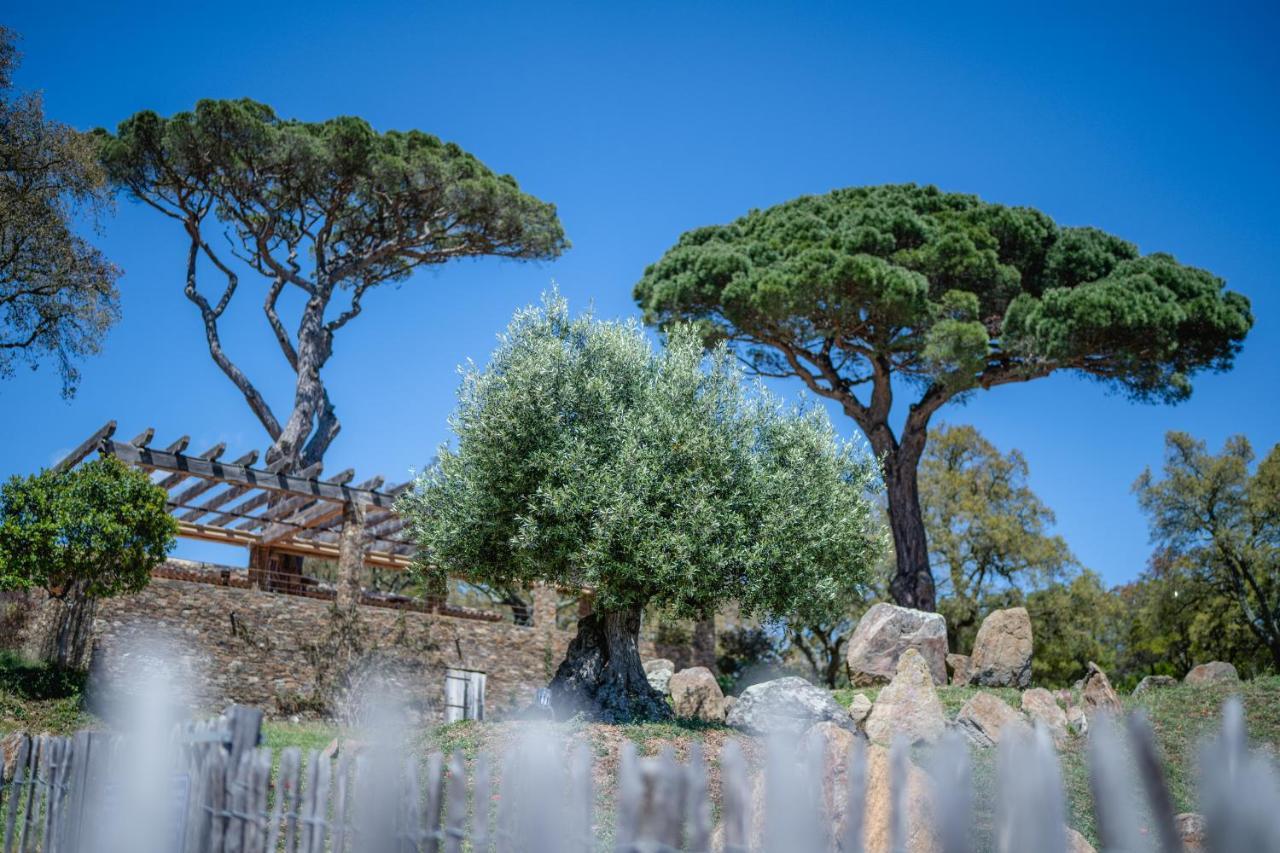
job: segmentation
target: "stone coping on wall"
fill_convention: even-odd
[[[171,558],[152,571],[153,577],[243,589],[252,589],[246,570],[211,563]],[[416,599],[400,596],[386,596],[363,591],[360,604],[367,606],[423,613],[436,613],[457,618],[491,622],[506,622],[504,615],[442,602]],[[271,590],[272,594],[289,595],[327,601],[334,601],[337,593],[332,589],[316,586],[293,591]]]

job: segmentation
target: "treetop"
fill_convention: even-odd
[[[496,255],[521,259],[554,258],[568,246],[554,206],[522,192],[513,176],[497,174],[458,146],[418,130],[377,132],[361,117],[343,116],[316,123],[281,118],[266,104],[245,100],[199,100],[194,110],[167,117],[142,110],[120,124],[115,135],[99,129],[102,159],[112,178],[139,199],[180,220],[201,220],[210,212],[232,225],[254,261],[272,273],[314,261],[296,252],[299,243],[311,244],[317,277],[346,283],[370,283],[401,278],[413,267],[468,255]],[[259,255],[280,249],[279,266]]]
[[[1228,369],[1253,321],[1248,300],[1208,271],[1180,264],[1168,253],[1141,255],[1133,244],[1094,228],[1060,226],[1038,210],[987,203],[976,196],[907,184],[840,189],[821,196],[804,196],[764,210],[754,210],[730,224],[692,229],[646,271],[634,290],[647,322],[665,327],[684,320],[697,323],[708,341],[727,340],[743,349],[757,372],[770,375],[797,375],[797,360],[829,390],[847,391],[885,369],[919,381],[946,395],[1068,368],[1111,384],[1140,399],[1179,400],[1190,394],[1189,377],[1198,370]]]

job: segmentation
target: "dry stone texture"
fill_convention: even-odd
[[[1117,715],[1122,712],[1122,705],[1105,672],[1093,662],[1089,662],[1088,669],[1083,688],[1083,704],[1087,717],[1099,713]]]
[[[1067,716],[1049,691],[1043,688],[1030,688],[1021,694],[1021,709],[1031,720],[1043,724],[1056,742],[1060,744],[1066,739],[1069,730]]]
[[[860,620],[849,643],[846,659],[851,681],[856,687],[886,683],[894,677],[900,657],[906,649],[915,649],[923,656],[935,684],[946,685],[947,636],[945,619],[939,614],[923,612],[886,603],[878,603],[869,609]]]
[[[829,691],[817,687],[798,677],[790,676],[753,685],[743,692],[729,710],[727,721],[730,726],[759,734],[782,733],[800,734],[815,724],[827,720],[843,727],[853,727],[848,714],[831,696]]]
[[[673,674],[669,680],[669,691],[672,698],[672,705],[677,717],[719,723],[725,720],[724,695],[713,674],[705,667],[692,667]]]
[[[1195,685],[1223,682],[1232,683],[1239,681],[1238,673],[1233,665],[1227,662],[1215,661],[1196,666],[1184,677],[1184,683]]]
[[[1021,607],[992,611],[983,621],[976,636],[970,661],[968,683],[979,686],[1027,688],[1030,684],[1033,645],[1031,621],[1027,610]]]
[[[944,711],[936,692],[929,668],[919,651],[912,648],[906,650],[899,659],[896,673],[891,683],[881,690],[865,723],[866,734],[874,742],[889,743],[895,735],[901,735],[912,743],[935,742],[945,730],[946,722]]]
[[[978,746],[989,747],[998,745],[1002,738],[1014,730],[1027,731],[1027,726],[1021,714],[997,696],[984,692],[979,692],[969,699],[961,709],[956,720],[959,727],[970,740]]]

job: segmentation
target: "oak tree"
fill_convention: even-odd
[[[1183,265],[1166,253],[1141,255],[1133,244],[1094,228],[1061,226],[1037,210],[986,203],[976,197],[911,184],[840,189],[755,211],[729,224],[692,229],[646,271],[633,292],[648,322],[664,328],[683,322],[696,323],[708,343],[724,341],[760,376],[798,377],[815,393],[833,400],[860,426],[881,462],[897,559],[891,594],[902,605],[934,610],[935,592],[918,492],[917,467],[926,444],[930,419],[944,404],[975,391],[1068,371],[1096,379],[1139,400],[1175,402],[1191,394],[1191,376],[1202,370],[1228,370],[1252,322],[1248,300],[1206,270]],[[912,394],[904,414],[895,412],[895,397]]]
[[[1218,455],[1209,452],[1204,442],[1176,430],[1166,435],[1165,458],[1161,478],[1147,469],[1133,486],[1141,506],[1149,517],[1152,539],[1160,549],[1157,556],[1191,575],[1196,582],[1234,605],[1235,622],[1253,636],[1255,642],[1269,653],[1273,667],[1280,670],[1280,444],[1273,447],[1262,461],[1254,464],[1254,451],[1245,436],[1232,436]]]
[[[567,245],[554,206],[522,192],[513,177],[496,174],[458,146],[417,130],[377,132],[360,117],[340,117],[317,123],[282,119],[268,106],[248,100],[202,101],[193,110],[165,118],[146,110],[122,122],[114,135],[101,131],[101,157],[112,179],[131,196],[172,219],[186,240],[183,293],[198,308],[211,357],[241,393],[272,440],[265,462],[296,470],[320,461],[341,426],[321,374],[333,353],[335,335],[362,312],[369,291],[406,279],[417,269],[464,257],[493,256],[525,260],[556,258]],[[292,405],[280,418],[249,376],[223,348],[220,322],[247,275],[253,280],[267,320],[295,381]],[[303,305],[296,321],[287,324],[278,307],[285,292],[295,293]]]
[[[1014,586],[1026,593],[1062,576],[1077,564],[1063,537],[1048,532],[1055,522],[1054,514],[1029,487],[1027,461],[1016,448],[1004,455],[975,428],[967,425],[941,426],[932,430],[920,465],[919,483],[931,563],[943,573],[938,585],[940,610],[946,618],[950,649],[968,652],[985,609],[983,603],[994,591]]]
[[[834,610],[878,558],[884,536],[867,490],[875,480],[874,463],[835,434],[823,411],[786,411],[764,391],[746,389],[730,355],[721,348],[704,359],[701,343],[690,330],[673,329],[666,349],[656,353],[640,326],[570,316],[562,298],[518,312],[486,367],[466,369],[451,425],[457,437],[398,505],[418,546],[420,572],[464,575],[484,584],[541,582],[590,592],[592,604],[551,683],[554,708],[562,715],[582,712],[607,722],[670,717],[670,708],[645,678],[637,645],[642,612],[650,604],[680,618],[702,618],[724,602],[736,601],[746,616],[785,617],[802,605],[807,611]]]

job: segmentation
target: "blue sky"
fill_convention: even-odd
[[[1217,444],[1242,432],[1262,451],[1279,441],[1280,300],[1273,282],[1280,258],[1275,232],[1280,114],[1280,15],[1264,4],[1074,4],[1071,13],[1036,5],[755,3],[575,4],[392,2],[359,3],[16,3],[3,22],[23,34],[20,86],[43,89],[49,114],[80,128],[111,126],[141,108],[174,113],[202,98],[253,97],[294,118],[362,115],[379,129],[418,128],[454,141],[558,207],[574,248],[557,262],[535,266],[485,259],[437,268],[367,299],[365,314],[342,331],[326,376],[345,428],[328,455],[328,469],[403,478],[444,440],[461,361],[484,359],[511,313],[556,280],[571,304],[610,318],[636,315],[630,289],[644,268],[690,227],[730,220],[750,209],[842,186],[912,181],[1040,208],[1064,224],[1093,225],[1215,272],[1252,299],[1257,322],[1233,373],[1200,377],[1192,401],[1176,407],[1135,405],[1085,380],[1062,376],[979,394],[967,405],[942,410],[945,421],[974,423],[1001,448],[1021,447],[1030,462],[1032,486],[1058,514],[1058,527],[1083,563],[1118,583],[1142,570],[1149,552],[1146,525],[1128,489],[1145,465],[1158,464],[1165,430],[1184,429]],[[123,201],[97,242],[122,267],[123,317],[99,358],[85,363],[78,397],[61,401],[55,371],[44,369],[0,384],[0,475],[36,470],[113,417],[126,438],[153,424],[162,442],[190,432],[196,451],[225,439],[231,456],[267,442],[242,400],[208,357],[195,309],[181,294],[184,242],[170,221]],[[279,409],[287,407],[292,385],[260,311],[261,293],[248,290],[224,322],[224,343]],[[179,553],[235,562],[243,553],[183,544]]]

